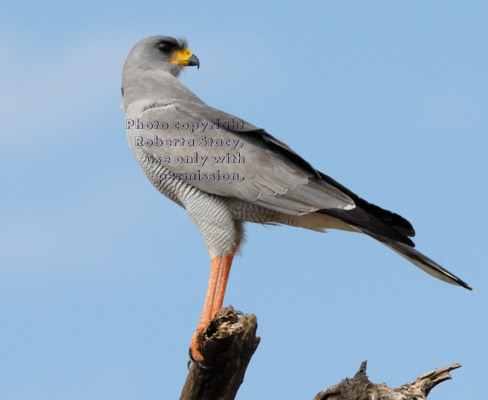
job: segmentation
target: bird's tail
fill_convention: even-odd
[[[467,289],[472,290],[470,286],[462,280],[414,248],[414,242],[408,237],[416,235],[410,223],[406,220],[398,215],[365,202],[361,199],[365,204],[361,207],[350,210],[327,209],[318,211],[318,213],[331,216],[345,223],[354,230],[368,235],[379,241],[409,261],[429,274],[439,279],[452,284],[461,286]]]
[[[369,231],[367,229],[354,227],[358,230],[376,239],[427,273],[443,281],[453,284],[461,286],[472,291],[472,288],[465,282],[447,270],[431,259],[407,244],[386,238]]]

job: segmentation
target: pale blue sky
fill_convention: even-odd
[[[186,37],[202,68],[187,70],[180,79],[208,104],[244,118],[286,142],[312,164],[368,200],[407,217],[417,230],[417,247],[476,288],[473,293],[436,280],[368,237],[335,231],[323,234],[285,227],[248,226],[243,255],[236,258],[224,304],[257,315],[262,342],[252,360],[237,399],[311,399],[320,390],[354,374],[365,358],[371,380],[399,386],[434,368],[458,362],[464,366],[431,393],[430,400],[477,399],[486,378],[488,289],[486,184],[488,133],[488,4],[483,1],[396,1],[248,2],[244,5],[219,2],[124,1],[69,3],[54,1],[3,5],[0,20],[0,100],[3,127],[0,139],[0,170],[3,188],[0,200],[0,398],[5,400],[128,399],[177,399],[185,379],[188,346],[202,307],[210,264],[202,238],[184,211],[162,196],[148,182],[132,156],[125,135],[123,110],[119,108],[121,69],[128,52],[139,39],[156,34]]]

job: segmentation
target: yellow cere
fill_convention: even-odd
[[[193,53],[187,48],[184,48],[186,49],[176,51],[172,59],[169,60],[169,62],[177,62],[182,65],[187,65],[188,61],[191,57]]]

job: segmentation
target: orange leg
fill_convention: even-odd
[[[190,351],[192,356],[195,361],[199,362],[203,362],[203,357],[199,350],[199,340],[198,336],[204,331],[211,319],[214,300],[222,260],[221,256],[216,258],[212,259],[210,275],[206,297],[200,320],[196,331],[193,336],[190,345]]]
[[[211,314],[211,319],[222,307],[225,293],[229,275],[234,255],[233,252],[223,258],[222,264],[219,281]]]

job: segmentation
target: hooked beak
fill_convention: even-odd
[[[199,59],[187,48],[186,48],[182,50],[177,50],[174,55],[169,61],[170,62],[175,62],[179,64],[179,65],[188,66],[197,66],[198,69],[200,65]]]

